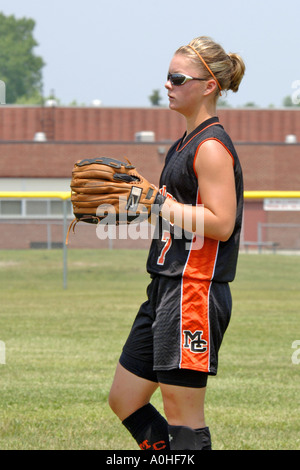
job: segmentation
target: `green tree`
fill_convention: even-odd
[[[42,58],[34,54],[33,49],[38,45],[33,36],[33,31],[35,27],[35,20],[26,18],[16,19],[14,15],[8,16],[0,13],[0,79],[6,83],[6,102],[10,104],[18,102],[29,102],[31,98],[37,99],[42,96],[42,69],[45,64]]]
[[[229,108],[231,107],[228,102],[228,101],[224,99],[220,99],[217,102],[217,106],[220,108],[221,107],[225,108],[223,107]]]
[[[244,107],[250,108],[259,107],[255,102],[249,101],[251,102],[247,102],[245,105],[244,103]]]
[[[299,107],[300,105],[300,103],[294,102],[293,103],[293,99],[292,96],[286,96],[283,100],[283,106],[286,107]]]
[[[150,103],[151,101],[152,106],[160,106],[162,98],[160,94],[160,90],[159,89],[155,89],[149,97]]]

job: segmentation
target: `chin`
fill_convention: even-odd
[[[179,111],[178,107],[176,105],[173,101],[170,101],[169,104],[169,109],[176,111]]]

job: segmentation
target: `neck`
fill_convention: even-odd
[[[216,108],[216,106],[205,107],[203,106],[200,110],[192,115],[188,116],[185,116],[186,120],[187,128],[187,135],[189,135],[195,129],[203,122],[217,115]]]

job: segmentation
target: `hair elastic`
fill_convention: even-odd
[[[203,58],[200,54],[194,47],[189,44],[188,47],[190,47],[198,56],[202,62],[203,64],[214,79],[216,82],[220,90],[220,95],[222,95],[222,87],[221,87],[219,82],[212,71]]]

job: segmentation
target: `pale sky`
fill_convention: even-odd
[[[175,50],[197,36],[206,35],[211,37],[222,45],[227,52],[237,52],[243,57],[247,68],[245,77],[237,94],[230,92],[225,98],[231,106],[237,107],[253,101],[261,107],[267,107],[271,104],[281,108],[283,98],[294,93],[293,84],[300,80],[300,29],[299,25],[300,11],[300,0],[229,0],[225,1],[179,0],[111,0],[1,0],[0,11],[6,15],[14,14],[16,18],[27,17],[36,21],[34,36],[39,45],[35,50],[36,54],[42,56],[46,64],[43,70],[44,95],[48,97],[53,89],[62,104],[69,105],[73,100],[88,105],[95,99],[99,99],[104,107],[150,107],[149,96],[154,89],[160,89],[164,104],[168,105],[164,86],[169,65]]]

